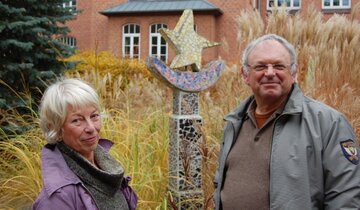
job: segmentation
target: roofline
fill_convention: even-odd
[[[168,10],[162,10],[142,11],[129,11],[123,12],[115,11],[117,12],[103,11],[98,12],[101,14],[109,17],[114,16],[134,15],[141,15],[139,16],[146,15],[162,15],[178,13],[181,14],[186,8],[182,9]],[[223,13],[224,12],[220,9],[192,9],[194,14],[213,14],[216,16],[222,15]]]

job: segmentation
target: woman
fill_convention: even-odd
[[[44,148],[42,152],[42,174],[44,186],[40,194],[33,205],[33,209],[69,209],[73,210],[78,209],[102,209],[131,210],[136,208],[137,200],[137,196],[127,184],[129,178],[124,176],[124,169],[117,161],[108,154],[108,151],[113,144],[108,140],[99,138],[99,134],[101,127],[101,122],[100,105],[98,96],[94,89],[82,81],[77,79],[65,79],[50,86],[45,92],[42,99],[40,109],[40,125],[48,143]]]

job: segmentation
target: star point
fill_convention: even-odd
[[[193,14],[192,10],[184,10],[182,15],[174,30],[171,30],[163,28],[159,30],[160,33],[163,37],[170,45],[175,50],[176,54],[170,66],[172,68],[179,68],[188,66],[195,65],[197,69],[201,70],[201,55],[203,49],[219,45],[219,43],[210,41],[203,37],[197,34],[194,30],[194,21]]]

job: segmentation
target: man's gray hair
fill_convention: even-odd
[[[250,42],[245,49],[242,56],[242,64],[245,72],[248,73],[249,69],[248,57],[249,55],[256,46],[261,43],[268,40],[274,40],[278,42],[284,46],[288,51],[290,55],[291,63],[291,67],[290,69],[291,73],[295,73],[297,69],[297,59],[296,52],[294,46],[290,43],[284,38],[278,35],[274,34],[266,34]]]

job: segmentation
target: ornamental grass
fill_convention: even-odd
[[[168,209],[173,203],[171,194],[167,191],[168,177],[168,154],[169,120],[172,113],[172,90],[151,76],[142,62],[120,59],[108,52],[82,52],[69,59],[78,63],[74,69],[67,71],[65,77],[76,77],[84,79],[94,86],[101,98],[103,122],[101,136],[112,140],[116,143],[110,152],[124,166],[127,175],[132,177],[131,185],[139,196],[138,209]],[[265,22],[256,11],[241,11],[237,19],[238,29],[239,55],[249,41],[266,33],[276,33],[283,36],[295,45],[298,55],[299,70],[297,80],[302,89],[309,95],[343,112],[354,128],[359,140],[360,134],[360,50],[360,23],[353,16],[359,12],[359,3],[353,10],[349,20],[337,14],[326,21],[313,7],[299,14],[291,15],[282,9],[269,15]],[[15,121],[20,126],[32,127],[23,134],[4,138],[0,142],[0,209],[24,209],[29,208],[41,189],[42,185],[40,170],[40,151],[45,142],[39,128],[36,111],[27,117],[13,112],[1,111],[1,120]],[[200,148],[203,159],[203,184],[205,209],[213,209],[212,195],[214,190],[212,182],[217,164],[217,160],[224,123],[222,119],[229,112],[242,100],[250,94],[249,88],[243,83],[240,73],[241,63],[229,65],[217,83],[211,88],[200,93],[200,112],[203,119],[201,130],[203,137]],[[16,97],[26,97],[25,93]],[[28,110],[34,109],[29,105]]]

